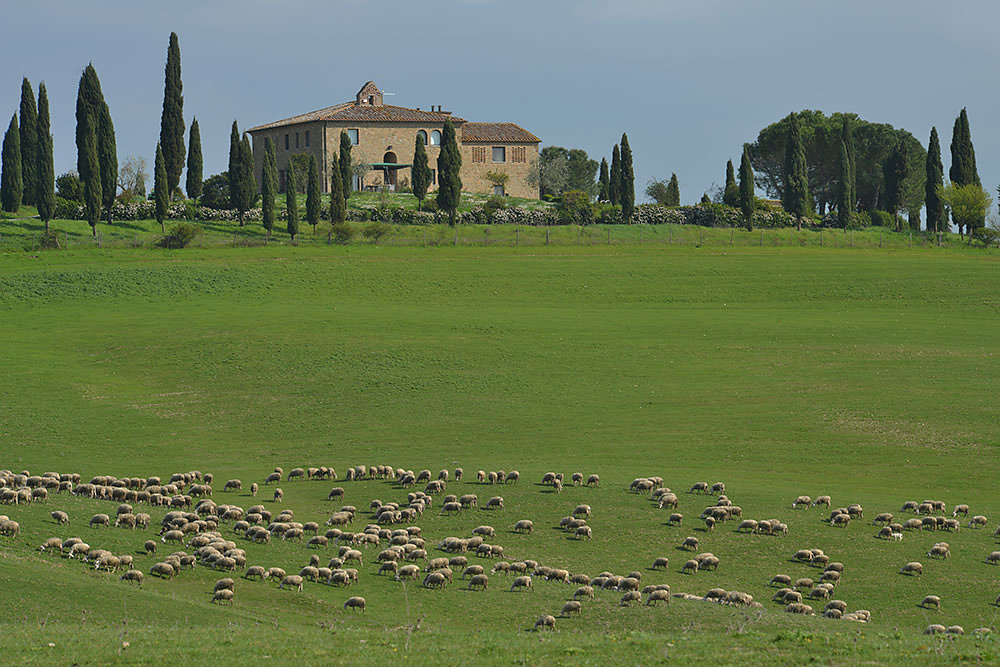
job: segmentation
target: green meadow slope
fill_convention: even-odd
[[[536,580],[533,593],[508,593],[510,578],[494,574],[485,593],[464,591],[463,581],[437,592],[377,576],[376,549],[367,549],[358,584],[346,590],[308,582],[302,594],[240,580],[233,608],[210,605],[212,583],[222,575],[200,566],[166,582],[148,576],[141,589],[34,548],[49,536],[77,536],[116,553],[131,553],[146,572],[155,560],[138,552],[153,532],[87,529],[93,512],[114,512],[116,504],[60,494],[41,504],[0,507],[23,527],[19,539],[0,537],[0,588],[9,611],[0,622],[5,654],[13,661],[159,662],[166,653],[218,660],[237,655],[312,663],[369,661],[638,663],[705,658],[724,663],[997,661],[1000,647],[992,637],[972,637],[973,628],[995,625],[998,567],[985,563],[1000,514],[997,497],[1000,262],[994,254],[962,250],[607,246],[517,248],[326,246],[157,251],[121,249],[2,255],[0,274],[0,469],[147,477],[197,469],[215,474],[215,502],[294,509],[297,521],[322,521],[341,504],[325,500],[332,482],[283,481],[284,503],[272,503],[270,485],[257,498],[221,492],[226,478],[260,482],[275,467],[381,465],[421,470],[465,468],[465,481],[449,483],[447,493],[504,496],[506,509],[442,515],[439,500],[418,521],[433,558],[438,540],[492,524],[509,561],[526,558],[585,574],[643,572],[643,581],[701,595],[712,587],[747,591],[765,606],[761,612],[677,599],[665,607],[618,607],[619,593],[601,590],[579,618],[559,618],[554,633],[529,631],[539,613],[557,614],[576,587]],[[873,614],[869,625],[784,614],[767,583],[775,573],[818,578],[818,569],[789,561],[803,547],[819,547],[846,567],[834,596]],[[990,525],[954,533],[908,532],[900,544],[876,540],[871,520],[877,512],[899,512],[904,500],[969,503]],[[722,481],[747,518],[779,518],[790,526],[787,538],[738,534],[731,522],[706,533],[697,517],[713,498],[685,492],[697,481]],[[341,481],[360,530],[370,521],[369,501],[405,501],[407,491],[389,480]],[[299,543],[250,544],[236,536],[250,563],[299,571],[314,551]],[[680,497],[681,527],[666,526],[667,511],[626,489],[633,478],[658,474]],[[827,526],[825,509],[793,510],[790,502],[800,494],[833,496],[834,506],[863,503],[866,517],[843,529]],[[688,534],[723,561],[716,572],[679,573],[690,553],[677,548]],[[548,470],[601,475],[600,489],[568,487],[558,494],[537,483]],[[579,502],[592,505],[593,541],[577,541],[556,526]],[[475,482],[476,470],[520,470],[521,483],[500,488]],[[968,636],[945,640],[920,635],[929,622],[964,625]],[[925,553],[941,539],[951,543],[951,559],[936,561]],[[341,609],[350,594],[367,597],[364,616]],[[940,613],[916,606],[927,593],[943,597]],[[896,574],[912,559],[926,566],[920,578]],[[510,528],[522,517],[534,520],[534,534],[514,534]],[[53,509],[69,511],[74,523],[59,527],[48,517]],[[667,572],[648,569],[658,555],[671,558]],[[159,522],[165,508],[140,508]],[[337,547],[319,551],[323,565]]]

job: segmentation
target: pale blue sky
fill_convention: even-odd
[[[925,145],[932,125],[939,127],[947,171],[952,124],[961,107],[967,106],[982,182],[992,193],[1000,180],[996,151],[1000,134],[1000,88],[992,75],[1000,53],[1000,4],[994,1],[852,0],[819,3],[806,0],[617,0],[380,0],[174,0],[160,3],[111,0],[22,2],[8,7],[1,27],[0,114],[5,125],[18,106],[21,76],[46,84],[50,95],[57,175],[75,166],[74,113],[77,81],[88,61],[95,65],[117,129],[119,159],[134,153],[150,161],[158,138],[165,55],[170,30],[180,37],[186,124],[197,115],[202,134],[206,176],[226,169],[230,125],[235,117],[243,128],[348,100],[368,78],[395,95],[385,101],[414,108],[439,104],[470,121],[514,121],[542,138],[543,144],[583,148],[598,161],[627,130],[634,154],[638,194],[650,178],[678,173],[684,203],[695,202],[713,181],[722,182],[727,158],[738,162],[742,143],[754,140],[760,128],[794,110],[852,111],[866,119],[908,129]]]

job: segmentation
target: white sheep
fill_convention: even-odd
[[[900,574],[915,575],[920,576],[923,572],[923,568],[921,563],[917,562],[908,562],[901,568],[899,572]]]
[[[350,608],[354,609],[358,609],[364,614],[366,607],[366,601],[364,597],[356,596],[352,596],[345,601],[344,606],[345,611]]]
[[[922,608],[926,608],[932,606],[939,610],[940,608],[941,600],[939,596],[935,595],[926,595],[923,599],[919,605]]]
[[[120,578],[120,580],[130,582],[135,582],[141,587],[143,579],[143,574],[140,570],[130,569],[123,574]]]
[[[50,515],[53,520],[54,520],[59,524],[69,524],[70,520],[68,514],[63,511],[53,511]]]
[[[548,615],[541,615],[534,624],[534,628],[537,632],[541,627],[542,629],[546,628],[554,630],[555,626],[555,617]]]
[[[513,581],[511,586],[510,591],[514,591],[516,589],[532,590],[532,578],[529,576],[517,576]]]

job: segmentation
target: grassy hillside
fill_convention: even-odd
[[[669,583],[674,591],[703,594],[712,586],[747,591],[765,606],[762,612],[675,599],[666,607],[619,608],[620,593],[601,590],[579,618],[559,619],[554,634],[529,631],[539,613],[557,613],[576,587],[536,580],[533,593],[507,593],[510,579],[495,574],[486,593],[469,592],[458,582],[438,592],[376,576],[375,549],[367,549],[358,585],[345,590],[309,582],[301,594],[240,580],[233,608],[210,605],[212,583],[222,575],[200,565],[168,582],[148,578],[141,589],[34,548],[49,536],[81,536],[93,546],[133,555],[145,571],[155,560],[139,553],[148,533],[85,527],[93,512],[114,512],[115,503],[59,495],[42,504],[0,507],[22,526],[20,538],[0,537],[0,586],[16,611],[0,622],[10,660],[151,661],[170,651],[212,658],[243,654],[318,662],[380,662],[401,656],[423,661],[650,663],[673,658],[708,658],[722,663],[997,660],[997,642],[971,636],[972,629],[995,624],[998,568],[986,563],[1000,510],[994,491],[1000,433],[995,407],[1000,364],[996,355],[1000,273],[992,254],[931,248],[885,252],[823,248],[687,248],[665,245],[540,248],[290,247],[195,249],[181,253],[135,249],[6,254],[0,262],[0,468],[143,477],[197,469],[215,474],[215,501],[294,509],[297,521],[322,521],[342,503],[324,500],[333,482],[282,482],[284,503],[220,491],[226,478],[260,482],[273,467],[387,465],[415,469],[465,468],[465,481],[449,483],[447,493],[505,496],[506,510],[443,515],[438,502],[417,521],[434,558],[438,540],[492,524],[509,561],[527,558],[585,574],[643,572],[643,583]],[[777,573],[818,578],[818,569],[789,561],[803,547],[819,547],[847,568],[834,596],[873,614],[868,625],[782,613],[766,582]],[[874,539],[873,515],[930,497],[989,516],[989,528],[955,533],[908,532],[900,544]],[[779,518],[790,526],[787,538],[737,534],[731,522],[706,533],[697,516],[714,498],[685,492],[698,481],[722,481],[747,518]],[[299,543],[250,544],[236,537],[251,563],[298,571],[314,551]],[[405,501],[407,491],[390,481],[337,482],[359,511],[354,531],[369,523],[369,501]],[[680,497],[681,527],[666,526],[667,511],[626,489],[633,477],[659,475]],[[843,529],[827,526],[824,509],[792,510],[791,501],[799,494],[831,494],[835,506],[863,503],[866,517]],[[681,541],[690,534],[723,561],[718,571],[683,575]],[[558,494],[537,483],[548,470],[601,475],[601,488],[567,488]],[[578,541],[555,527],[579,502],[592,505],[593,541]],[[520,470],[521,483],[497,488],[474,480],[476,470]],[[970,636],[943,641],[919,634],[931,622],[963,625]],[[936,561],[925,554],[940,539],[951,543],[952,558]],[[350,594],[367,597],[364,616],[341,609]],[[921,578],[896,574],[911,559],[925,563]],[[927,593],[943,597],[940,613],[916,606]],[[47,515],[56,508],[70,512],[73,524],[59,527]],[[530,536],[510,531],[522,517],[536,523]],[[667,572],[648,569],[658,555],[671,558]],[[158,522],[167,510],[140,508]]]

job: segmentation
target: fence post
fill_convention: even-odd
[[[608,245],[612,244],[611,243],[611,227],[608,227],[607,242]]]
[[[578,246],[581,245],[582,230],[582,226],[578,226]]]
[[[823,245],[823,230],[821,227],[820,232],[820,242],[821,248]]]
[[[548,227],[546,227],[546,245],[550,245],[550,231]]]
[[[672,244],[672,227],[668,229],[668,244]]]
[[[730,245],[732,246],[734,242],[735,227],[732,227],[731,230],[731,234]]]
[[[330,245],[332,244],[332,228],[328,233],[327,240],[327,244]]]
[[[458,232],[456,228],[453,244],[455,246],[457,246],[458,238]]]
[[[853,242],[854,232],[852,229],[851,234],[850,243],[850,247],[854,248],[853,247]]]
[[[879,248],[882,248],[882,241],[883,233],[881,229],[880,231],[880,235]]]
[[[639,231],[639,244],[642,245],[643,241],[643,229],[641,225],[640,224]]]
[[[703,245],[703,227],[699,227],[699,247]]]
[[[487,226],[484,230],[484,246],[488,246],[489,242],[489,229]]]
[[[519,228],[515,228],[515,234],[516,238],[515,241],[515,245],[519,246]]]
[[[763,242],[763,229],[761,229],[760,232],[760,239],[759,244],[762,248]]]

